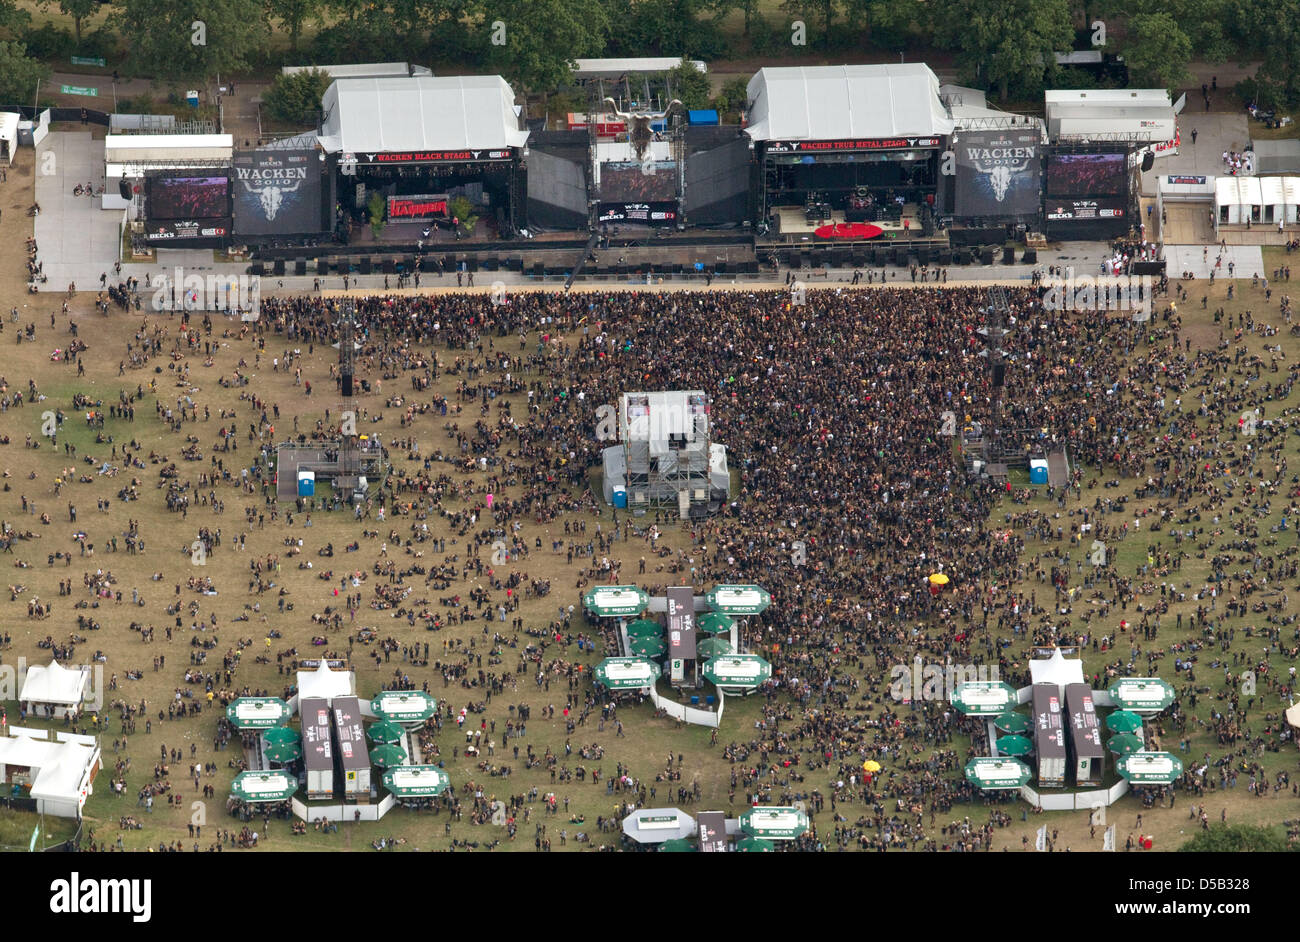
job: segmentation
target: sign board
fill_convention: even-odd
[[[60,93],[68,95],[75,95],[89,97],[98,97],[98,89],[93,87],[85,87],[65,85],[60,85]]]
[[[357,164],[374,164],[393,165],[431,163],[477,162],[510,160],[512,156],[512,149],[459,150],[412,152],[360,153],[355,154]]]
[[[387,200],[387,216],[389,220],[407,219],[416,220],[449,217],[449,202],[446,194],[438,195],[421,195],[389,196]]]
[[[1038,131],[1025,129],[961,133],[953,147],[956,159],[955,213],[959,216],[1037,216],[1040,210],[1041,158]]]
[[[237,154],[233,159],[234,219],[239,235],[301,234],[321,232],[321,168],[323,164],[313,149],[288,150],[258,149]]]
[[[726,813],[718,811],[706,811],[699,814],[697,819],[700,847],[701,852],[726,852],[727,848],[726,821]]]
[[[602,202],[599,207],[598,222],[631,222],[664,225],[675,224],[677,217],[676,204],[672,202],[634,203],[606,203]]]
[[[694,589],[688,586],[677,586],[666,589],[667,603],[668,631],[670,656],[675,659],[691,660],[696,657],[694,598]]]
[[[84,57],[75,55],[70,58],[71,64],[75,65],[84,66],[106,67],[106,60],[102,57]]]
[[[890,138],[854,140],[792,141],[768,141],[765,146],[766,153],[801,153],[876,150],[887,150],[917,148],[939,148],[943,140],[938,137],[896,137]]]

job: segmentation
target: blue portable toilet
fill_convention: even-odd
[[[628,504],[626,487],[622,486],[615,486],[613,489],[613,507],[625,509]]]
[[[195,89],[187,90],[186,99],[188,104],[192,107],[197,108],[199,104],[199,91]]]
[[[299,497],[307,497],[314,496],[315,484],[315,477],[314,472],[299,471],[297,481],[297,492]]]
[[[1048,462],[1044,459],[1031,459],[1030,464],[1030,483],[1034,485],[1044,485],[1048,483]]]

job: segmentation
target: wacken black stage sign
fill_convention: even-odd
[[[851,140],[852,139],[811,141],[768,141],[765,145],[766,153],[779,153],[902,149],[917,148],[936,148],[941,146],[942,139],[938,137],[896,137],[890,138]]]
[[[361,152],[345,155],[345,161],[352,157],[357,164],[403,164],[437,162],[473,162],[507,160],[513,157],[511,149],[467,149],[463,150],[428,151],[422,152]]]

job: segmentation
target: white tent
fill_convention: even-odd
[[[1274,224],[1285,217],[1285,195],[1281,177],[1257,177],[1261,195],[1261,221],[1265,224]]]
[[[1259,222],[1262,203],[1262,194],[1259,177],[1223,176],[1216,179],[1215,187],[1216,217],[1217,224],[1244,225],[1248,219],[1254,222]]]
[[[17,148],[18,127],[20,118],[19,114],[11,112],[0,112],[0,160],[7,162],[12,160]]]
[[[1296,742],[1300,744],[1300,704],[1294,704],[1287,709],[1284,714],[1287,721],[1293,731],[1293,737]]]
[[[763,68],[750,80],[747,91],[752,105],[745,133],[754,141],[825,140],[911,136],[939,136],[951,134],[955,124],[941,100],[939,80],[927,65],[903,64]]]
[[[98,769],[101,753],[93,738],[58,735],[55,740],[35,738],[25,730],[23,735],[0,737],[0,781],[20,783],[30,786],[30,797],[36,800],[38,812],[66,817],[77,817],[87,798],[93,791],[91,780]]]
[[[1282,187],[1285,211],[1285,221],[1289,224],[1295,224],[1300,221],[1300,177],[1289,176],[1280,178]]]
[[[315,698],[331,701],[336,697],[356,696],[355,672],[331,670],[326,659],[322,658],[317,669],[297,672],[298,702]]]
[[[52,660],[48,667],[34,666],[28,669],[19,698],[26,706],[29,712],[60,717],[70,713],[75,713],[82,702],[86,689],[90,682],[90,668],[85,666],[69,669]]]
[[[326,115],[321,136],[322,144],[349,153],[423,152],[457,150],[490,150],[525,146],[529,132],[520,129],[511,87],[501,76],[471,76],[449,77],[418,76],[393,78],[335,80],[322,98],[322,107]]]
[[[1066,660],[1057,648],[1050,658],[1030,660],[1031,684],[1054,684],[1063,689],[1066,685],[1086,683],[1083,670],[1083,662],[1079,659]]]

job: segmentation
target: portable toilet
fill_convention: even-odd
[[[304,471],[299,471],[297,478],[297,492],[299,497],[307,497],[314,496],[315,486],[315,476],[314,472]]]
[[[613,486],[613,507],[625,509],[628,505],[627,490],[625,486]]]
[[[1034,485],[1044,485],[1048,483],[1048,462],[1044,459],[1031,459],[1029,467],[1030,475],[1030,483]]]
[[[200,97],[198,89],[187,90],[186,97],[187,102],[191,107],[198,108]]]

